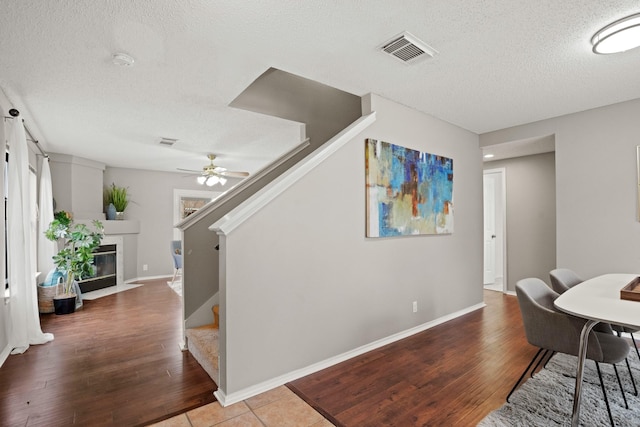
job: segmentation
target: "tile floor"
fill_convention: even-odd
[[[152,427],[266,427],[333,427],[331,423],[285,386],[281,386],[272,390],[238,403],[225,407],[216,402],[200,407],[153,425]]]

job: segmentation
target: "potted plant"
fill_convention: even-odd
[[[102,223],[96,220],[93,221],[94,231],[84,224],[74,224],[69,213],[62,211],[54,214],[54,218],[45,233],[47,239],[62,242],[62,248],[53,258],[54,263],[59,271],[66,276],[62,288],[62,293],[54,297],[54,306],[56,314],[72,313],[75,309],[76,295],[74,282],[94,275],[95,268],[93,264],[93,252],[100,244],[104,234]]]
[[[124,212],[127,207],[129,202],[128,195],[128,191],[126,187],[119,187],[112,183],[111,186],[106,188],[105,193],[105,205],[107,205],[107,209],[108,219],[120,219],[120,220],[124,218]],[[116,214],[115,217],[110,218],[111,214],[109,213],[110,205],[114,206]]]

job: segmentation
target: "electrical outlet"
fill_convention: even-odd
[[[148,270],[148,266],[147,264],[143,264],[143,271],[147,271]]]
[[[418,305],[417,301],[413,301],[413,311],[415,314],[418,310]]]

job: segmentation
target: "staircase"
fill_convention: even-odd
[[[219,382],[219,317],[219,306],[215,305],[212,309],[214,317],[214,323],[193,328],[186,329],[187,345],[188,350],[217,385]]]

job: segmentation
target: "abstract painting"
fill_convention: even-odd
[[[367,237],[383,237],[428,234],[453,234],[453,159],[423,152],[372,139],[366,139],[365,144],[367,222]]]

